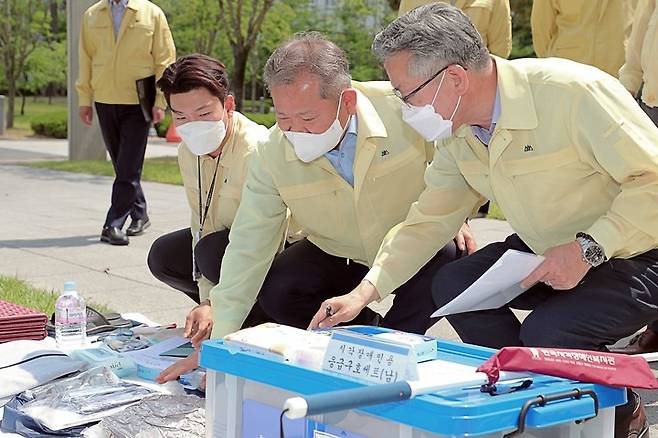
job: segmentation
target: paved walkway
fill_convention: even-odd
[[[50,140],[10,141],[0,140],[0,256],[0,274],[16,276],[36,286],[60,292],[66,280],[74,280],[82,294],[91,301],[104,304],[119,312],[139,312],[153,320],[165,323],[173,322],[182,323],[193,302],[183,294],[169,288],[152,277],[146,264],[146,256],[153,241],[161,234],[188,226],[189,214],[182,187],[155,183],[143,183],[149,207],[149,214],[153,224],[143,236],[133,237],[128,247],[115,247],[99,243],[98,238],[110,197],[112,178],[28,168],[18,165],[22,162],[47,159],[65,159],[67,155],[66,141]],[[482,219],[471,221],[480,247],[494,241],[502,240],[512,231],[506,222]],[[174,156],[176,150],[173,146],[154,141],[147,149],[147,156]],[[431,334],[449,339],[458,339],[451,327],[443,319],[430,330]],[[653,425],[658,422],[658,394],[644,393],[644,400],[648,403]],[[391,302],[385,302],[378,306],[383,311]]]

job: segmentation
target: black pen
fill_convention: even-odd
[[[323,322],[327,319],[331,317],[333,314],[333,310],[331,305],[326,305],[325,310],[325,318],[318,323],[318,325]]]

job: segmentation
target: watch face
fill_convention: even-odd
[[[603,249],[598,245],[595,244],[588,247],[585,252],[585,259],[589,262],[594,266],[600,265],[605,259],[605,255]]]

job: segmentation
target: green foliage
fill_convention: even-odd
[[[227,66],[228,70],[232,70],[233,62],[232,55],[225,32],[222,32],[219,23],[219,12],[217,0],[152,0],[159,5],[165,13],[176,45],[176,51],[178,57],[194,53],[200,53],[215,57]]]
[[[532,35],[531,31],[530,18],[532,7],[532,0],[510,0],[512,19],[512,25],[513,47],[510,59],[525,57],[534,57],[535,55],[532,43]]]
[[[313,5],[308,6],[306,13],[298,14],[300,20],[295,23],[294,31],[311,30],[318,30],[326,35],[339,46],[344,49],[350,62],[352,78],[361,81],[380,80],[385,79],[385,73],[371,51],[371,43],[376,33],[395,18],[397,12],[392,10],[386,0],[337,0],[333,6],[324,8]]]
[[[384,26],[394,19],[396,15],[385,0],[339,0],[334,23],[328,22],[333,26],[325,31],[335,43],[344,49],[350,61],[352,78],[361,81],[381,80],[386,79],[386,75],[371,50],[372,41],[376,33]]]
[[[269,128],[276,123],[276,117],[274,113],[264,113],[266,114],[245,112],[244,115],[256,123],[260,124]]]
[[[59,87],[65,87],[66,83],[67,61],[65,41],[56,41],[51,43],[42,42],[38,44],[34,51],[27,57],[25,71],[23,78],[20,82],[20,88],[34,94],[38,93],[44,89],[47,85],[52,84]]]
[[[48,23],[47,3],[40,0],[0,0],[0,56],[4,65],[4,70],[8,91],[7,127],[12,129],[14,122],[14,114],[15,98],[19,83],[25,72],[27,58],[36,48],[39,41],[46,40],[50,34]]]
[[[31,127],[35,134],[55,138],[67,138],[67,111],[57,112],[46,114],[33,117],[31,121]]]
[[[172,121],[172,117],[171,112],[167,111],[163,120],[155,125],[155,127],[158,137],[162,137],[162,138],[166,137],[166,133]]]

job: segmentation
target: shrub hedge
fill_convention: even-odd
[[[63,139],[67,137],[67,111],[60,111],[62,112],[57,112],[39,115],[34,117],[30,122],[32,130],[36,134],[48,137]]]

